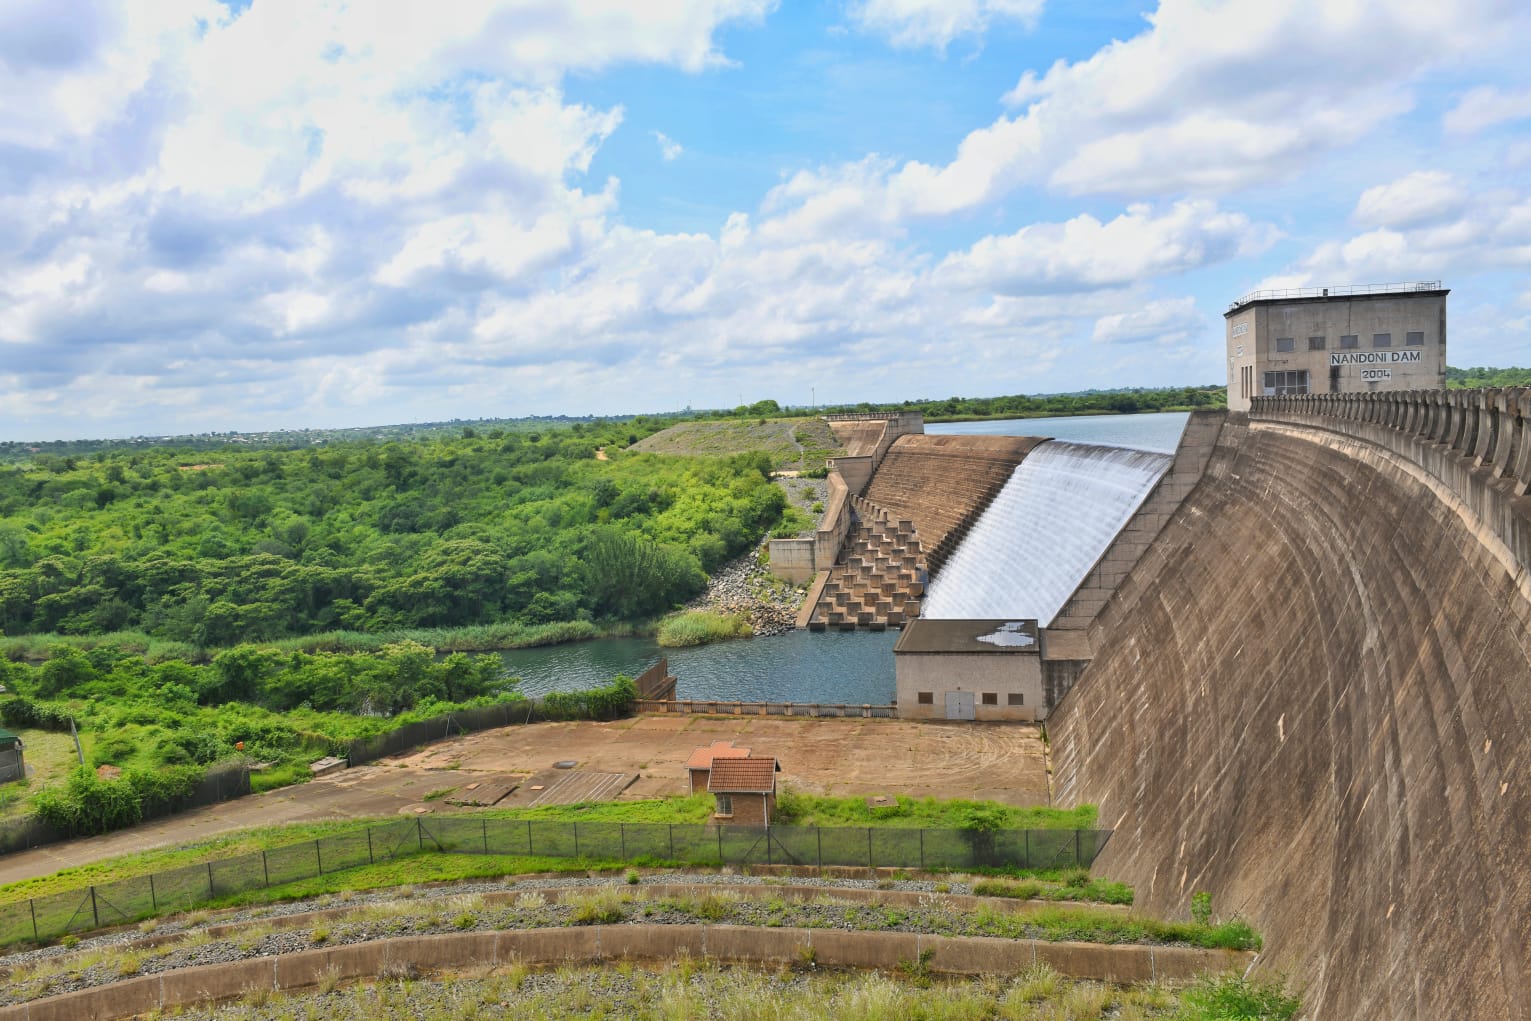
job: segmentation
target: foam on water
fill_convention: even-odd
[[[1051,441],[1039,445],[1027,456],[932,582],[920,615],[934,619],[1034,619],[1046,626],[1170,467],[1172,455],[1115,447]]]

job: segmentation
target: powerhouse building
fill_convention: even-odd
[[[1444,388],[1446,367],[1446,298],[1449,292],[1437,281],[1415,283],[1257,291],[1234,301],[1226,312],[1229,410],[1248,411],[1252,397],[1316,393],[1337,393]]]

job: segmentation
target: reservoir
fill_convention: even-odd
[[[900,631],[881,632],[798,631],[775,637],[737,640],[683,649],[661,649],[652,638],[609,639],[500,652],[508,674],[522,677],[521,692],[532,697],[556,690],[577,690],[606,684],[618,673],[636,676],[662,656],[667,656],[679,699],[759,702],[887,704],[893,700],[895,687],[892,649]],[[1173,453],[1187,419],[1185,412],[1134,415],[1061,417],[927,424],[930,434],[1037,435],[1088,444],[1098,444]]]
[[[635,677],[662,656],[668,657],[670,672],[677,677],[677,699],[865,704],[889,704],[894,698],[893,645],[900,632],[824,632],[794,631],[780,636],[719,642],[695,647],[662,650],[652,638],[608,639],[500,652],[508,674],[522,677],[521,692],[531,697],[555,690],[576,690],[606,684],[619,672]]]

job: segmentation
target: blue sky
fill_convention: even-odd
[[[1520,2],[1048,3],[1044,0],[853,0],[772,4],[769,0],[358,2],[13,0],[0,13],[0,439],[44,439],[567,413],[613,414],[771,399],[797,404],[1223,381],[1222,309],[1253,288],[1442,279],[1450,289],[1451,364],[1531,365],[1531,75],[1516,44],[1531,37],[1531,12]]]

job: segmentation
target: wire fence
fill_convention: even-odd
[[[1109,839],[1110,830],[996,830],[723,826],[696,824],[584,822],[439,816],[377,824],[319,839],[0,905],[0,944],[55,939],[69,933],[134,922],[153,915],[186,910],[241,894],[425,852],[581,859],[598,862],[708,866],[737,865],[785,865],[944,869],[1089,867]]]
[[[250,769],[243,762],[210,767],[203,777],[187,795],[173,799],[150,799],[142,805],[142,821],[149,821],[197,807],[214,804],[244,796],[251,792]],[[34,815],[0,824],[0,854],[6,854],[71,839],[71,835]]]

